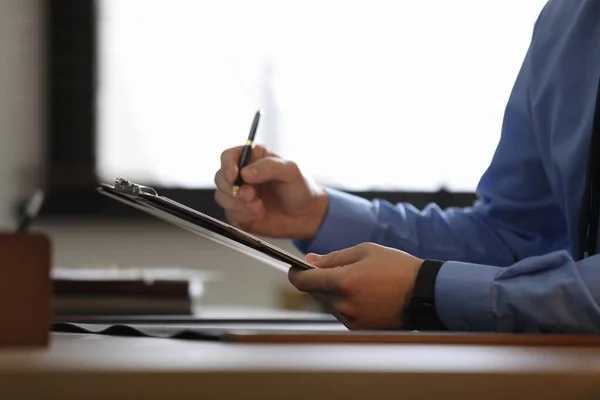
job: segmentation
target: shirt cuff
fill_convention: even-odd
[[[497,320],[494,308],[494,298],[493,285],[496,277],[503,268],[476,264],[452,261],[446,261],[438,273],[435,288],[436,309],[438,317],[448,329],[456,331],[495,331],[497,326]]]
[[[331,188],[327,188],[328,200],[328,208],[325,219],[314,238],[309,241],[293,241],[294,245],[303,253],[326,254],[330,252],[350,247],[365,242],[371,241],[377,227],[376,214],[373,209],[375,206],[372,202],[361,197],[342,192]]]

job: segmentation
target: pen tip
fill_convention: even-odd
[[[239,186],[234,186],[233,189],[233,196],[236,197],[238,193],[239,189]]]
[[[262,109],[258,109],[257,114],[262,116],[263,112],[263,110]]]

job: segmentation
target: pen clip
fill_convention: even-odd
[[[117,177],[115,181],[114,188],[120,191],[131,194],[147,194],[156,196],[157,192],[153,188],[146,186],[133,183],[123,178]]]

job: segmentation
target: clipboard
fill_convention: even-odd
[[[114,185],[102,184],[96,189],[102,194],[147,213],[162,220],[243,253],[281,270],[286,272],[291,266],[306,270],[316,268],[301,258],[294,255],[238,228],[214,218],[160,195],[151,187],[134,183],[122,178],[117,178]]]

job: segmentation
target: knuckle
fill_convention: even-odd
[[[279,162],[284,166],[287,171],[287,174],[291,177],[296,178],[302,176],[301,170],[300,170],[299,166],[295,162],[282,160],[280,158]]]
[[[338,259],[339,255],[338,256],[339,252],[338,251],[334,251],[332,252],[327,254],[323,256],[322,256],[321,260],[320,260],[322,264],[327,265],[333,263]]]
[[[337,285],[337,289],[343,294],[348,294],[349,292],[348,285],[349,287],[349,285],[346,279],[343,279],[339,281]]]
[[[270,171],[271,171],[276,168],[281,164],[280,160],[274,157],[264,157],[262,161],[263,167],[264,165],[265,170]]]
[[[222,195],[220,191],[219,190],[215,190],[213,196],[216,203],[222,206],[223,206],[222,201]]]
[[[355,311],[354,307],[350,303],[346,301],[343,301],[336,305],[336,307],[337,311],[346,317],[354,317]]]
[[[225,171],[221,170],[219,170],[215,175],[214,180],[215,186],[216,184],[217,189],[227,192],[228,190],[231,191],[232,187],[232,185],[228,180],[226,176]]]
[[[229,168],[235,166],[240,153],[241,153],[241,146],[236,147],[232,147],[227,149],[222,152],[220,158],[221,166],[225,168]]]
[[[256,144],[254,148],[254,153],[258,155],[263,155],[268,153],[268,152],[265,146],[261,144]]]
[[[354,279],[350,276],[345,276],[341,278],[340,278],[338,282],[337,283],[338,287],[336,288],[342,293],[348,295],[352,295],[356,293],[357,289],[357,284]]]
[[[228,158],[230,153],[231,153],[231,149],[226,149],[221,153],[220,158],[221,163],[222,163],[226,162]]]
[[[261,167],[266,171],[270,172],[281,167],[283,164],[282,160],[276,157],[271,156],[267,156],[263,158],[257,163],[257,167],[259,163]]]
[[[338,281],[334,278],[332,274],[326,274],[323,282],[323,286],[322,290],[326,293],[334,293],[338,291],[339,289]]]
[[[372,242],[363,242],[365,243],[361,243],[358,247],[359,250],[364,253],[367,253],[373,250],[376,246],[376,244]]]

